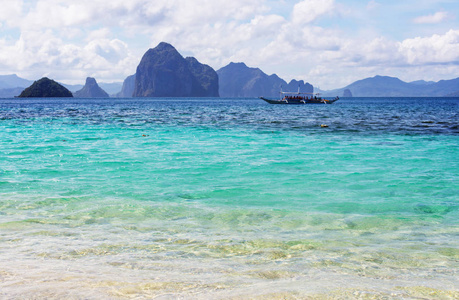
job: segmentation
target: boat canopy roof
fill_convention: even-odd
[[[311,93],[295,92],[285,92],[281,91],[280,93],[282,94],[293,95],[304,95],[302,94],[307,95],[320,95],[320,93]]]

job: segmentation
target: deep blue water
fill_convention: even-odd
[[[50,120],[61,119],[66,122],[82,122],[96,124],[107,124],[111,123],[128,126],[152,126],[166,124],[172,126],[205,126],[217,128],[234,128],[240,127],[257,130],[291,130],[310,133],[325,132],[317,125],[324,124],[329,126],[327,132],[361,133],[428,134],[451,134],[455,135],[459,133],[459,98],[344,98],[332,105],[269,105],[260,99],[209,99],[205,98],[153,99],[135,99],[126,99],[0,99],[0,119],[8,120],[28,121],[38,119]]]

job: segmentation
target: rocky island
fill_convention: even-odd
[[[299,90],[304,93],[312,93],[314,89],[312,85],[303,81],[291,80],[287,85],[287,82],[275,74],[268,75],[258,68],[251,68],[243,63],[230,63],[230,64],[218,70],[217,73],[219,77],[220,95],[222,97],[257,97],[261,96],[272,97],[279,97],[279,93],[281,88],[285,91],[295,92]]]
[[[82,89],[77,91],[74,93],[74,97],[79,98],[107,98],[110,96],[101,88],[100,88],[95,79],[91,77],[87,77],[85,85]]]
[[[45,77],[39,80],[34,82],[31,86],[22,91],[22,92],[18,97],[22,98],[25,97],[73,97],[72,93],[66,88],[60,84],[53,80]]]
[[[343,92],[343,97],[353,97],[352,92],[351,93],[350,89],[345,89]]]
[[[218,97],[218,75],[210,66],[199,63],[195,58],[190,57],[186,59],[171,45],[162,41],[157,47],[148,50],[144,55],[136,71],[133,97]]]

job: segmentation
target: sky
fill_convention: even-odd
[[[275,74],[288,81],[292,79],[303,80],[323,89],[341,88],[357,80],[378,75],[397,77],[408,82],[417,80],[436,81],[459,77],[459,0],[451,0],[250,0],[7,0],[0,0],[0,75],[14,74],[34,81],[44,76],[69,84],[84,84],[86,77],[91,76],[99,82],[117,82],[134,73],[144,53],[163,41],[172,44],[184,57],[192,56],[217,70],[232,62],[243,62],[250,67],[257,67],[268,74]]]

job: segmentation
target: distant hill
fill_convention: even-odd
[[[12,98],[17,96],[25,89],[22,87],[15,87],[17,88],[12,88],[0,89],[0,98]]]
[[[135,78],[135,83],[133,97],[218,97],[218,75],[211,67],[202,64],[193,58],[189,58],[185,59],[173,46],[167,43],[161,42],[157,47],[148,50],[142,58],[140,63],[137,68]]]
[[[293,80],[289,83],[279,77],[275,74],[271,75],[266,74],[258,68],[252,68],[248,67],[243,63],[230,63],[230,64],[218,70],[217,73],[219,77],[220,95],[222,97],[259,97],[261,96],[278,98],[280,90],[296,92],[299,87],[301,92],[313,92],[313,86],[300,80],[300,81]]]
[[[428,93],[432,94],[432,96],[446,96],[453,93],[457,93],[459,90],[459,78],[455,78],[457,79],[445,80],[441,80],[434,84],[428,86],[427,89]]]
[[[109,95],[113,95],[119,93],[122,87],[122,83],[120,82],[106,83],[100,82],[102,83],[98,83],[98,86],[108,93]],[[84,85],[78,84],[70,85],[72,84],[61,84],[68,89],[73,93],[77,91],[82,89]]]
[[[416,81],[410,82],[411,84],[422,85],[427,85],[435,83],[434,81],[426,81],[422,80],[418,80]]]
[[[22,98],[35,97],[73,97],[72,93],[66,88],[60,84],[46,77],[34,82],[31,86],[25,89],[18,97]]]
[[[447,95],[445,96],[447,97],[459,97],[459,91],[451,93]]]
[[[102,82],[98,83],[99,87],[101,88],[105,91],[110,95],[113,96],[119,92],[122,88],[122,82],[115,82],[109,83]]]
[[[345,90],[349,90],[354,97],[444,97],[459,90],[459,78],[448,80],[442,80],[438,82],[415,81],[415,82],[408,83],[394,77],[382,76],[375,76],[375,77],[363,79],[355,82],[343,88],[329,91],[323,91],[324,95],[329,96],[342,95]]]
[[[82,89],[79,90],[74,93],[74,97],[81,98],[108,98],[109,96],[107,92],[106,92],[101,88],[100,88],[95,79],[91,77],[87,77],[85,85]]]
[[[10,74],[12,75],[0,75],[0,98],[11,98],[17,96],[27,87],[33,84],[33,81],[25,79],[19,77],[15,74]]]
[[[79,90],[83,88],[84,85],[80,84],[76,84],[72,85],[73,84],[68,84],[62,83],[63,86],[73,93],[74,93]]]
[[[31,80],[24,79],[19,77],[15,74],[10,74],[12,75],[0,75],[0,89],[8,89],[20,87],[25,88],[33,84],[33,81]]]
[[[126,98],[133,97],[133,95],[135,84],[135,74],[128,76],[124,81],[122,86],[121,91],[116,94],[115,97]]]

